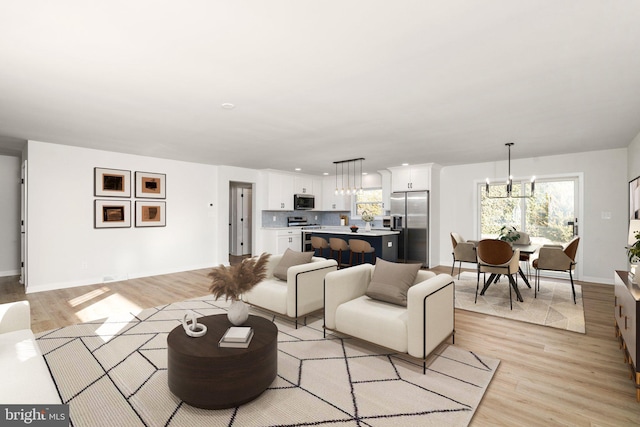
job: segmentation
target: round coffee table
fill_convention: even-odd
[[[207,326],[207,332],[203,337],[195,338],[187,336],[181,325],[173,329],[167,337],[168,357],[168,385],[171,392],[188,404],[197,407],[207,409],[218,409],[234,407],[255,399],[273,382],[277,374],[277,328],[273,322],[258,316],[252,316],[241,326],[251,326],[255,332],[248,348],[219,348],[217,343],[231,325],[225,314],[211,316],[201,317],[197,321]]]

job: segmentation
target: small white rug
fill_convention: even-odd
[[[532,288],[528,288],[521,277],[518,281],[518,287],[525,302],[518,302],[515,294],[512,290],[513,310],[510,309],[509,296],[509,283],[506,277],[501,278],[499,282],[491,285],[483,295],[479,295],[483,287],[483,277],[481,273],[477,304],[474,303],[477,279],[477,273],[463,272],[458,280],[455,274],[456,292],[455,307],[466,310],[572,331],[582,333],[586,332],[581,286],[575,283],[576,303],[574,305],[570,282],[564,281],[541,280],[540,289],[537,294],[537,298],[534,298],[533,279],[530,281]]]
[[[184,403],[169,391],[167,381],[167,334],[176,327],[187,308],[202,316],[225,313],[227,303],[205,297],[63,328],[38,334],[37,339],[63,402],[69,405],[72,426],[330,426],[463,426],[469,424],[499,364],[499,360],[482,356],[452,345],[443,344],[429,357],[426,376],[419,362],[355,339],[329,334],[323,339],[322,318],[309,318],[308,324],[295,329],[293,322],[252,309],[252,314],[273,319],[278,328],[278,375],[270,387],[255,400],[236,408],[217,410],[198,409]]]

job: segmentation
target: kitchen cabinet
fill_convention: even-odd
[[[301,176],[296,175],[294,179],[294,194],[309,194],[314,195],[313,178],[309,176]]]
[[[293,210],[294,178],[292,175],[274,172],[267,172],[267,186],[268,190],[267,205],[267,210]]]
[[[412,191],[421,191],[430,190],[430,184],[431,166],[427,164],[422,165],[418,165],[398,167],[388,168],[391,172],[391,188],[392,192]]]
[[[320,205],[316,202],[316,206],[320,206],[321,206],[323,211],[343,211],[350,210],[350,196],[335,194],[335,177],[327,177],[322,182],[322,204]]]
[[[284,253],[287,248],[300,252],[302,249],[302,232],[301,228],[288,228],[284,229],[280,228],[275,228],[271,229],[267,228],[262,228],[262,252],[266,252],[275,255]]]
[[[277,248],[276,253],[281,254],[285,252],[287,248],[291,249],[298,252],[302,251],[302,240],[301,229],[297,229],[293,230],[278,231],[277,242]]]

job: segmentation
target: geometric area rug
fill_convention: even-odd
[[[513,309],[510,308],[509,297],[509,282],[505,276],[496,284],[491,284],[484,295],[480,295],[483,285],[483,276],[481,274],[477,304],[475,298],[477,279],[477,273],[467,272],[462,272],[459,279],[455,275],[455,308],[542,325],[582,333],[586,333],[581,285],[575,284],[576,300],[574,305],[570,282],[546,279],[541,279],[540,288],[536,298],[532,280],[530,281],[532,288],[528,288],[520,276],[517,284],[524,301],[520,303],[512,289]]]
[[[421,362],[359,340],[335,334],[323,338],[323,317],[308,317],[305,325],[295,327],[292,321],[251,308],[251,314],[271,319],[278,328],[278,375],[268,389],[256,399],[236,408],[208,410],[191,407],[172,394],[167,385],[167,336],[180,322],[186,310],[193,310],[200,316],[225,313],[229,303],[207,296],[190,300],[57,329],[37,334],[37,339],[63,403],[69,404],[71,426],[329,426],[463,426],[469,424],[499,364],[499,360],[476,354],[453,345],[443,344],[434,351],[427,361],[427,374],[423,375]]]

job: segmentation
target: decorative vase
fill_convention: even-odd
[[[234,300],[231,304],[227,312],[227,316],[229,321],[235,326],[239,326],[243,324],[247,320],[249,316],[249,307],[244,301],[240,300]]]
[[[371,222],[366,222],[365,229],[366,232],[370,232],[371,230]]]

